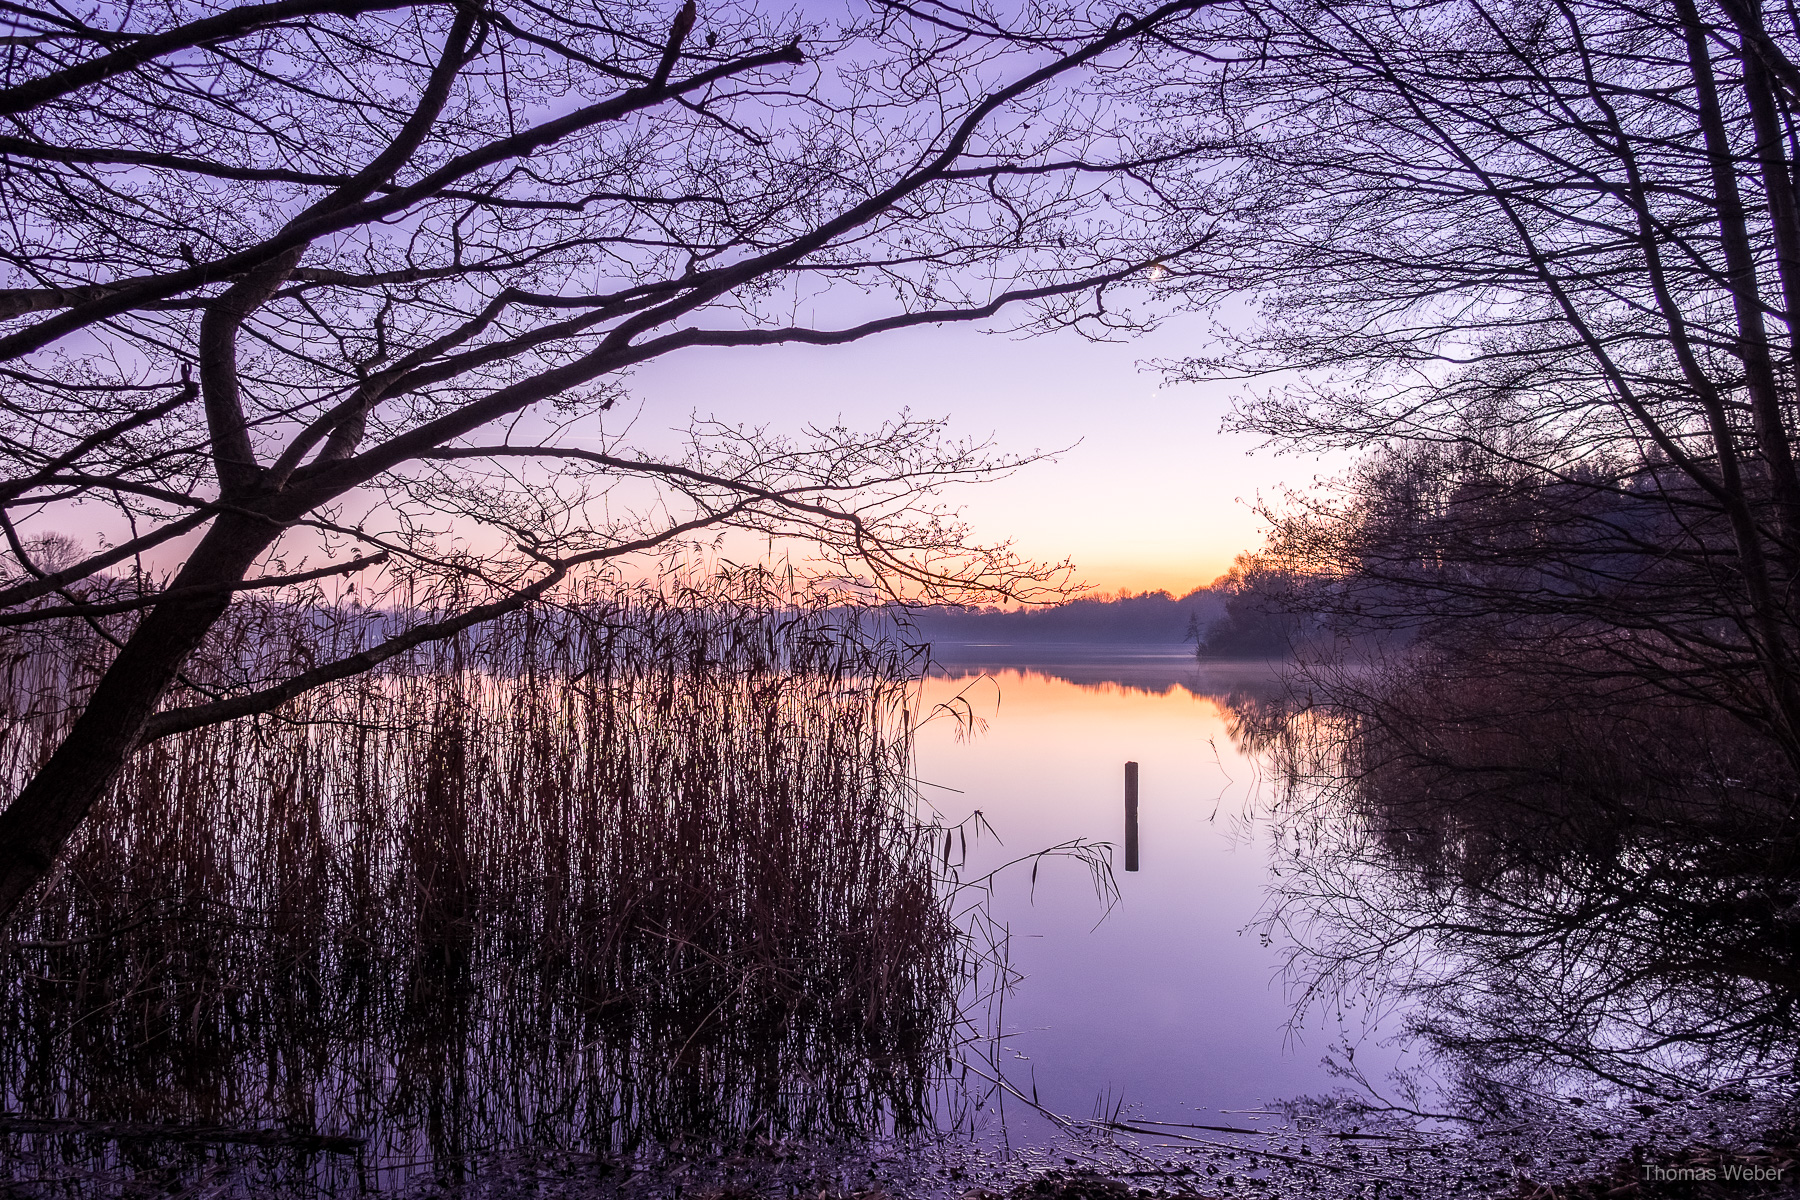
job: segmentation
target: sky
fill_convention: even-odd
[[[626,381],[636,413],[629,439],[648,450],[679,451],[678,431],[693,413],[799,435],[804,425],[842,421],[853,428],[872,428],[908,409],[918,417],[949,417],[951,437],[993,440],[1000,455],[1067,449],[1008,478],[963,487],[947,494],[983,544],[1012,540],[1021,556],[1042,561],[1074,560],[1076,582],[1108,594],[1165,590],[1180,596],[1227,572],[1235,555],[1261,545],[1265,525],[1254,510],[1259,496],[1277,500],[1286,487],[1303,488],[1335,467],[1318,457],[1278,453],[1255,435],[1220,432],[1239,383],[1167,385],[1148,360],[1176,358],[1202,350],[1201,318],[1190,315],[1134,340],[1098,344],[1068,332],[1035,336],[985,332],[968,325],[911,328],[882,334],[851,345],[684,349],[641,366]],[[68,514],[67,531],[119,539],[129,531],[85,512]],[[171,570],[192,547],[193,536],[162,547],[150,565]]]
[[[1071,448],[1054,462],[1029,467],[1012,478],[966,487],[953,497],[982,541],[1013,539],[1022,555],[1044,560],[1074,559],[1078,579],[1103,592],[1167,590],[1178,595],[1211,581],[1228,570],[1235,555],[1260,545],[1263,526],[1253,510],[1258,496],[1278,497],[1284,485],[1303,487],[1330,465],[1308,456],[1278,455],[1256,436],[1219,432],[1239,384],[1167,385],[1144,361],[1198,351],[1198,322],[1176,320],[1142,339],[1101,345],[1067,332],[1033,337],[987,333],[965,326],[901,330],[842,347],[733,348],[681,352],[641,367],[628,386],[642,406],[637,432],[678,425],[692,412],[797,432],[802,424],[843,418],[852,427],[870,427],[908,407],[917,416],[950,416],[953,434],[980,438],[992,435],[1002,453]]]
[[[1168,385],[1144,360],[1181,357],[1204,349],[1204,317],[1189,314],[1139,338],[1101,345],[1070,331],[1032,337],[984,332],[967,324],[889,332],[848,346],[687,349],[643,365],[628,382],[641,407],[636,431],[651,449],[665,449],[657,430],[685,426],[691,413],[797,433],[804,424],[841,421],[869,429],[909,408],[915,416],[949,416],[952,435],[993,441],[999,454],[1063,449],[1057,460],[1028,467],[1013,477],[964,489],[949,500],[962,506],[978,542],[1012,541],[1020,555],[1042,561],[1074,560],[1076,580],[1102,592],[1166,590],[1179,595],[1220,577],[1236,555],[1260,545],[1264,531],[1255,509],[1259,497],[1278,498],[1284,486],[1304,487],[1327,467],[1310,457],[1277,454],[1254,436],[1220,432],[1237,384]],[[191,538],[169,544],[152,557],[154,566],[171,567],[193,542]],[[116,540],[128,532],[80,513],[72,522]],[[874,313],[848,310],[819,321],[833,327]],[[820,16],[841,11],[841,0],[807,0]]]

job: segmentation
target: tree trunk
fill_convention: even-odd
[[[45,875],[96,801],[104,794],[138,744],[146,724],[181,667],[230,603],[231,590],[280,531],[276,522],[233,516],[218,519],[173,582],[172,588],[211,587],[216,591],[158,604],[139,625],[98,684],[90,700],[60,746],[0,816],[0,924],[4,924],[26,894]]]
[[[1740,167],[1725,126],[1708,48],[1708,31],[1690,0],[1677,0],[1676,8],[1684,23],[1696,96],[1696,109],[1713,181],[1720,242],[1726,262],[1726,282],[1733,301],[1736,324],[1736,353],[1743,366],[1745,385],[1762,460],[1775,500],[1783,559],[1800,538],[1800,472],[1796,468],[1782,410],[1781,397],[1763,318],[1764,299],[1737,177]]]

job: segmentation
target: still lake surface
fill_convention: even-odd
[[[1362,1030],[1318,1015],[1295,1027],[1282,970],[1284,946],[1264,943],[1254,928],[1271,878],[1272,829],[1255,816],[1268,794],[1256,762],[1233,743],[1227,696],[1280,693],[1281,666],[1257,662],[1199,664],[1181,647],[936,646],[937,667],[923,689],[924,711],[965,701],[977,728],[942,711],[918,730],[918,768],[925,798],[952,825],[979,812],[997,835],[971,845],[964,877],[972,878],[1030,852],[1076,839],[1111,843],[1119,897],[1109,912],[1082,863],[1062,858],[1008,868],[997,875],[991,912],[1010,932],[1010,966],[1022,976],[999,1014],[1004,1045],[996,1060],[1010,1083],[1055,1112],[1080,1118],[1114,1110],[1162,1121],[1200,1121],[1342,1086],[1321,1061],[1336,1039],[1350,1037],[1363,1064],[1390,1064],[1395,1056]],[[1141,870],[1123,870],[1123,765],[1139,763]],[[1008,1135],[1030,1139],[1050,1133],[1049,1123],[1015,1103],[1004,1110]]]
[[[389,674],[382,687],[318,693],[296,721],[198,731],[138,759],[13,943],[0,946],[0,1177],[71,1197],[200,1191],[267,1197],[444,1185],[532,1195],[549,1175],[589,1198],[641,1178],[646,1189],[745,1188],[749,1171],[774,1195],[883,1188],[891,1195],[957,1195],[971,1172],[999,1183],[1076,1160],[1107,1172],[1155,1151],[1155,1178],[1250,1177],[1271,1196],[1319,1196],[1320,1177],[1407,1184],[1415,1195],[1472,1195],[1591,1172],[1600,1142],[1683,1149],[1702,1118],[1746,1145],[1790,1118],[1792,975],[1800,925],[1785,859],[1770,866],[1768,822],[1733,806],[1535,813],[1532,794],[1468,804],[1397,785],[1310,807],[1282,796],[1235,740],[1241,718],[1267,743],[1284,715],[1284,669],[1271,663],[1196,664],[1181,648],[942,646],[926,680],[893,668],[886,642],[846,639],[822,616],[785,622],[651,607],[596,637],[581,623],[481,646],[487,670],[435,659]],[[1414,938],[1446,1037],[1475,1036],[1532,1069],[1585,1032],[1555,1020],[1600,964],[1602,1050],[1623,1030],[1673,1038],[1656,1104],[1622,1106],[1559,1075],[1503,1094],[1503,1127],[1463,1138],[1368,1110],[1336,1109],[1359,1128],[1330,1133],[1331,1109],[1268,1110],[1344,1086],[1322,1060],[1346,1043],[1378,1084],[1399,1056],[1353,1014],[1291,1012],[1284,936],[1260,937],[1259,920],[1279,898],[1318,951],[1358,953],[1371,930]],[[943,854],[966,883],[992,874],[992,897],[957,894],[959,910],[1004,931],[1013,984],[986,1007],[939,899]],[[1141,871],[1114,873],[1115,901],[1097,895],[1089,864],[1124,840],[1124,763],[1140,764]],[[1253,1128],[1233,1141],[1141,1127],[1115,1141],[1058,1129],[1026,1099],[1053,1113]],[[879,1134],[950,1116],[985,1090],[977,1137],[895,1155]],[[1016,1089],[1002,1105],[978,1077],[939,1087],[959,1053]],[[915,796],[972,835],[967,848],[916,822]],[[1746,1035],[1712,1049],[1722,1019]],[[1376,1005],[1419,1001],[1371,986]]]

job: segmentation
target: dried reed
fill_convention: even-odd
[[[537,609],[393,661],[355,682],[304,696],[272,719],[246,720],[168,738],[141,752],[6,942],[0,990],[0,1096],[14,1113],[114,1127],[90,1137],[0,1127],[0,1170],[62,1179],[75,1192],[99,1177],[189,1178],[222,1162],[219,1138],[117,1137],[119,1127],[290,1130],[286,1143],[233,1149],[233,1178],[327,1186],[465,1171],[489,1152],[539,1146],[615,1155],[678,1143],[721,1147],[754,1139],[903,1130],[925,1119],[953,1041],[971,957],[951,915],[932,851],[943,832],[919,822],[911,797],[906,692],[917,665],[900,641],[846,610],[772,606],[741,590],[672,600],[643,591]],[[6,685],[0,768],[16,783],[53,741],[98,653],[79,641],[15,645]],[[338,653],[361,633],[341,614],[262,608],[230,627],[210,669],[242,671],[257,656]],[[317,1133],[365,1138],[360,1157],[320,1152]]]

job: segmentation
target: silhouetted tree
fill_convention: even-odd
[[[1669,1093],[1742,1076],[1790,1077],[1797,1055],[1800,750],[1800,477],[1795,473],[1796,337],[1800,337],[1800,66],[1797,13],[1744,0],[1401,0],[1247,0],[1182,30],[1187,64],[1137,76],[1139,97],[1190,123],[1170,133],[1195,155],[1188,199],[1229,215],[1231,232],[1170,281],[1202,307],[1250,291],[1255,314],[1178,372],[1267,379],[1237,409],[1237,424],[1299,447],[1356,452],[1362,461],[1333,487],[1276,506],[1267,560],[1307,581],[1302,600],[1339,633],[1383,633],[1388,640],[1358,662],[1309,664],[1289,710],[1245,712],[1243,738],[1274,756],[1292,785],[1285,810],[1302,847],[1284,864],[1273,920],[1293,936],[1301,984],[1360,1001],[1373,985],[1404,995],[1417,1032],[1489,1080],[1582,1079]]]
[[[791,442],[734,422],[696,422],[690,451],[667,458],[633,449],[600,421],[628,368],[683,348],[844,343],[885,330],[1021,310],[1024,325],[1129,326],[1105,292],[1158,260],[1179,261],[1187,228],[1156,224],[1158,158],[1091,92],[1205,0],[1087,16],[1024,11],[1010,24],[949,6],[879,6],[842,29],[769,16],[748,5],[539,4],[526,0],[277,0],[247,5],[11,5],[0,58],[0,203],[9,233],[0,249],[0,528],[22,570],[0,593],[8,624],[137,614],[67,737],[0,816],[0,915],[40,877],[128,756],[149,738],[274,708],[299,693],[545,596],[576,569],[719,527],[805,536],[894,591],[1027,593],[1047,576],[1003,551],[976,548],[932,506],[935,489],[1009,464],[907,418],[865,436],[832,427]],[[169,690],[237,591],[304,584],[322,573],[287,563],[323,546],[361,551],[323,573],[381,565],[394,603],[419,618],[375,647],[220,691]],[[130,535],[69,562],[33,553],[43,530],[105,509]],[[196,539],[166,584],[140,572],[123,598],[99,573]],[[855,313],[841,323],[797,323],[792,313]]]
[[[1316,603],[1306,597],[1308,579],[1286,568],[1271,555],[1240,554],[1229,572],[1211,585],[1212,592],[1222,599],[1224,612],[1197,634],[1197,651],[1199,658],[1284,658],[1311,629]]]
[[[1603,0],[1422,0],[1242,3],[1186,30],[1187,67],[1141,78],[1141,96],[1188,115],[1187,145],[1215,139],[1191,180],[1234,231],[1177,281],[1199,305],[1251,290],[1259,316],[1182,368],[1190,376],[1285,373],[1238,409],[1241,426],[1310,447],[1383,452],[1340,493],[1293,517],[1276,538],[1291,565],[1345,584],[1342,613],[1415,626],[1478,618],[1511,631],[1520,654],[1554,633],[1557,659],[1729,709],[1800,765],[1800,646],[1792,603],[1800,545],[1800,479],[1794,466],[1794,338],[1800,330],[1800,208],[1795,197],[1800,35],[1788,17],[1766,23],[1755,2],[1675,0],[1646,7]]]

